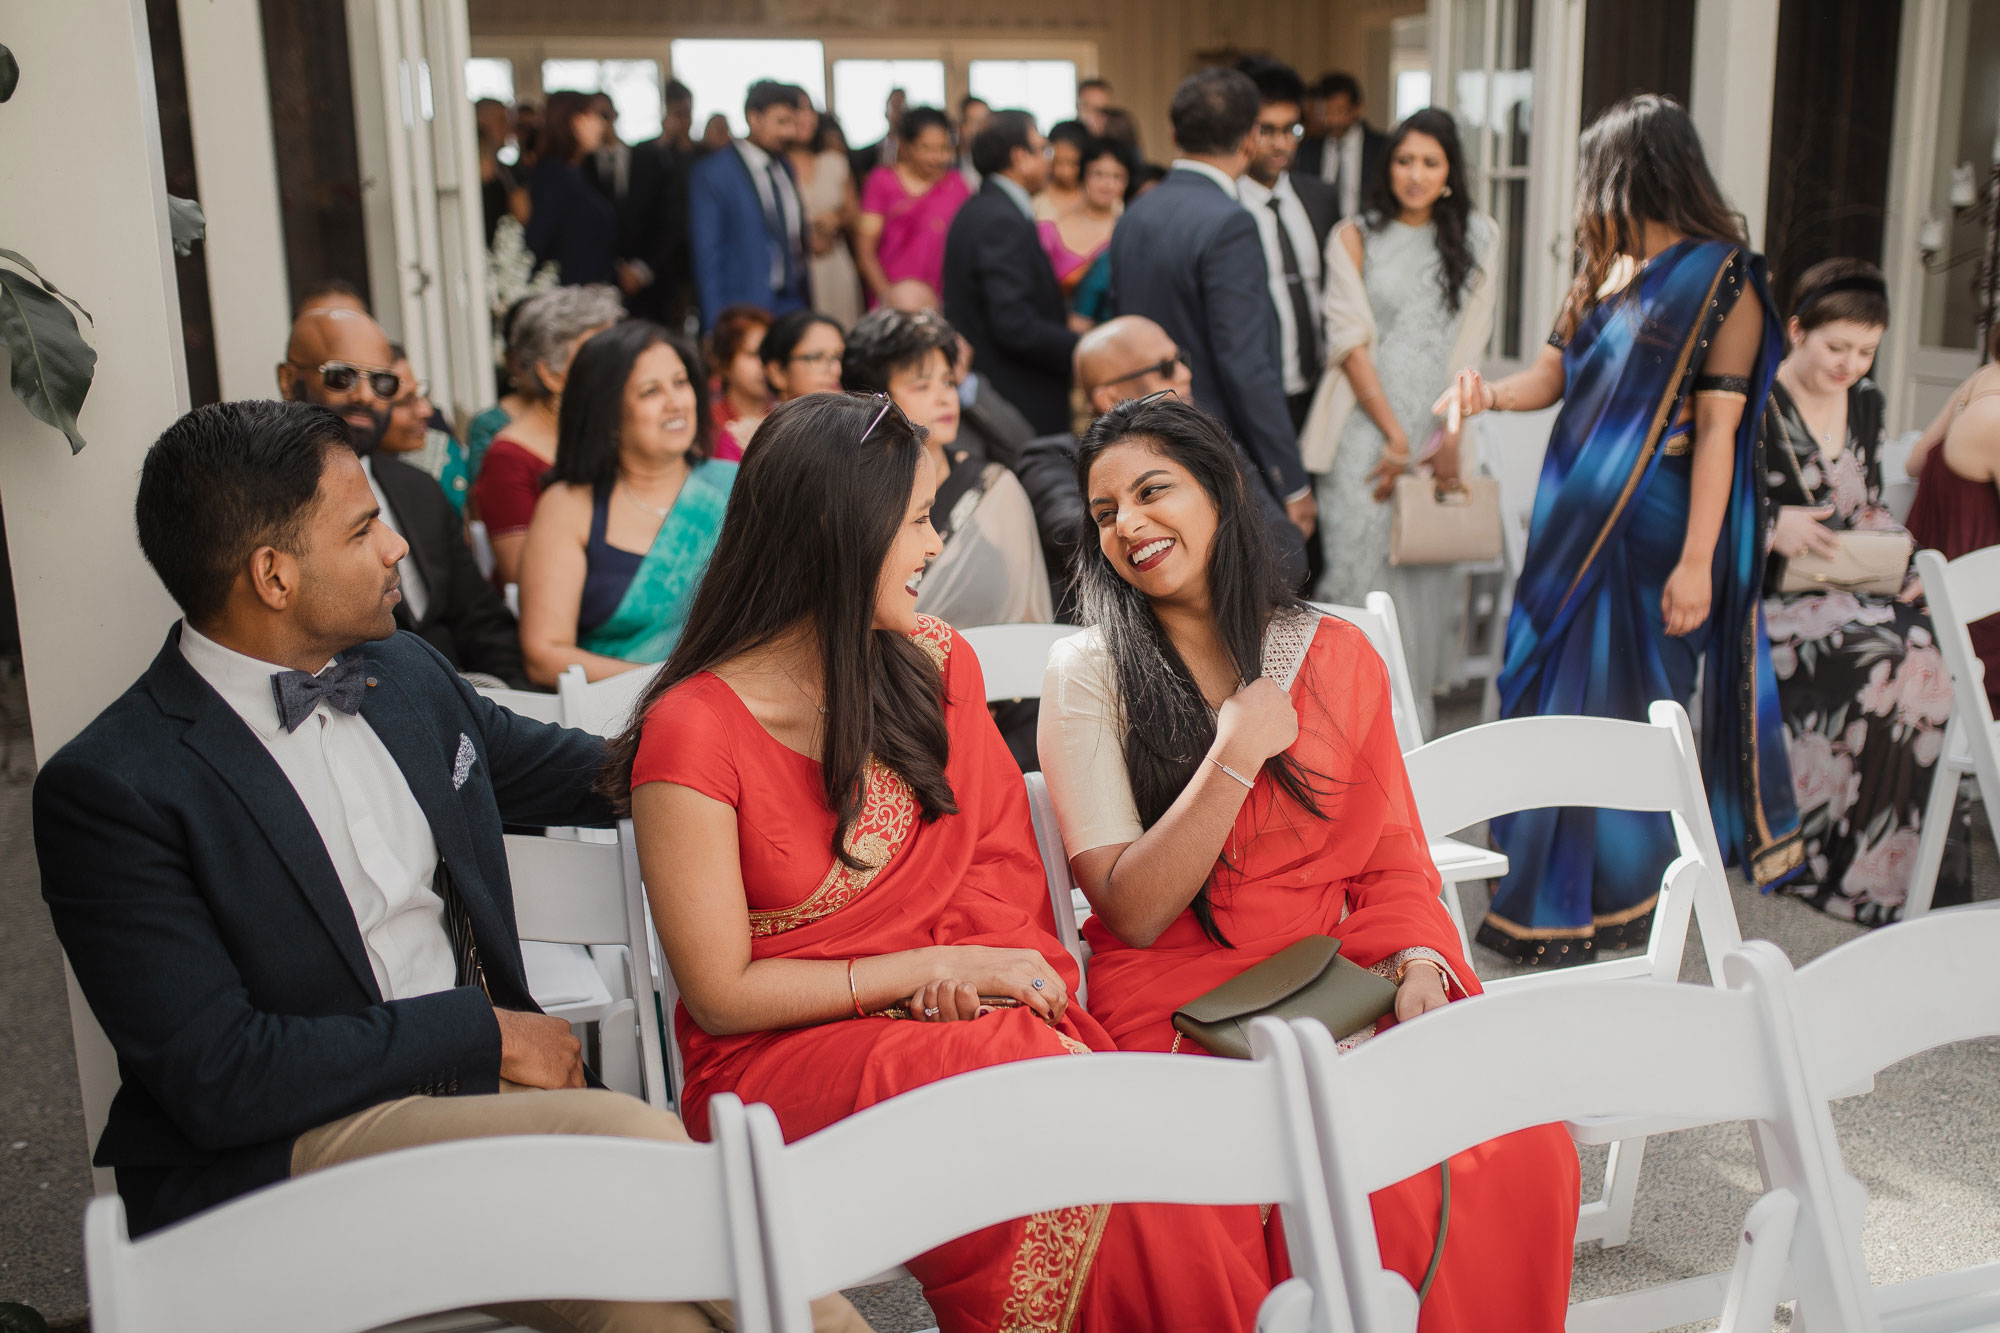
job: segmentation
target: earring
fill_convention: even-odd
[[[1451,197],[1453,190],[1447,185],[1442,191],[1441,197]]]

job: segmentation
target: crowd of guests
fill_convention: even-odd
[[[1450,679],[1451,568],[1390,561],[1391,494],[1411,474],[1449,490],[1471,466],[1465,419],[1557,406],[1499,684],[1503,712],[1643,718],[1654,699],[1700,700],[1704,770],[1723,846],[1754,880],[1864,923],[1897,915],[1951,703],[1920,588],[1907,572],[1880,593],[1800,585],[1789,566],[1897,524],[1881,503],[1885,402],[1867,372],[1890,315],[1879,271],[1837,259],[1798,274],[1784,317],[1679,105],[1642,95],[1604,112],[1580,141],[1578,272],[1547,343],[1521,372],[1488,383],[1475,368],[1493,323],[1496,224],[1477,209],[1453,118],[1432,108],[1375,131],[1354,81],[1255,57],[1186,78],[1171,105],[1176,157],[1155,179],[1098,80],[1047,137],[1023,111],[894,107],[887,136],[853,157],[796,88],[754,85],[744,139],[685,149],[686,283],[675,288],[666,245],[622,242],[621,203],[658,179],[588,97],[550,96],[531,169],[489,176],[489,199],[564,266],[564,282],[507,312],[506,393],[455,442],[409,365],[351,291],[332,283],[303,302],[276,378],[281,404],[219,404],[184,416],[150,450],[136,501],[141,547],[185,615],[143,680],[43,768],[34,807],[45,894],[81,986],[120,1056],[123,1084],[98,1151],[144,1231],[283,1178],[410,1144],[525,1131],[701,1138],[714,1093],[769,1103],[794,1138],[927,1081],[1012,1060],[1109,1050],[1186,1051],[1173,1011],[1311,934],[1393,983],[1393,1007],[1351,1042],[1477,994],[1404,773],[1386,666],[1359,631],[1305,601],[1397,596],[1421,707]],[[1256,1208],[1076,1208],[988,1228],[910,1260],[943,1329],[1027,1327],[1029,1307],[1070,1311],[1075,1328],[1248,1328],[1284,1267],[1277,1219]],[[595,1087],[567,1025],[537,1012],[514,937],[501,828],[602,823],[631,816],[656,928],[680,993],[681,1118]],[[1426,1287],[1426,1328],[1552,1330],[1564,1322],[1579,1166],[1560,1126],[1493,1140],[1374,1197],[1384,1263]],[[1548,809],[1495,822],[1511,865],[1477,937],[1523,963],[1556,967],[1645,942],[1674,835],[1664,815]],[[1913,532],[1953,556],[2000,540],[2000,371],[1969,379],[1919,443]],[[548,687],[573,666],[592,679],[653,667],[631,727],[608,742],[515,717],[473,686]],[[962,627],[1051,620],[1083,627],[1056,646],[1039,706],[990,708]],[[1054,929],[1021,770],[1043,771],[1073,873],[1092,905],[1089,1004]],[[538,1329],[726,1328],[719,1310],[571,1303],[505,1312]],[[866,1327],[837,1295],[816,1305],[820,1329]],[[686,138],[688,98],[669,88],[670,137]],[[1937,897],[1964,896],[1962,852]]]

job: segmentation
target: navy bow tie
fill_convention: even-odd
[[[287,732],[295,732],[322,701],[342,712],[352,715],[358,713],[366,687],[363,662],[358,657],[335,663],[316,675],[298,670],[276,672],[271,679],[280,719]]]

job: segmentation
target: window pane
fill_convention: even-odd
[[[893,89],[904,90],[907,109],[926,106],[943,110],[946,102],[945,69],[941,60],[841,59],[833,63],[832,110],[849,145],[856,149],[882,140],[889,129],[884,108]]]
[[[465,80],[468,98],[473,101],[491,98],[511,105],[515,99],[515,86],[512,60],[493,58],[471,58],[465,62]]]
[[[557,91],[600,92],[610,95],[616,112],[615,133],[626,143],[642,142],[659,136],[662,117],[661,75],[657,62],[649,60],[545,60],[541,66],[544,93]]]
[[[767,78],[802,87],[817,107],[826,106],[826,78],[823,46],[816,40],[677,39],[671,43],[670,56],[674,75],[691,89],[693,100],[693,134],[698,138],[711,115],[722,114],[737,137],[748,132],[742,111],[746,92],[753,83]]]
[[[1023,110],[1032,114],[1043,133],[1058,122],[1075,118],[1077,73],[1074,62],[1067,60],[973,60],[968,63],[968,85],[970,94],[983,100],[994,110]]]
[[[1431,80],[1429,53],[1429,18],[1427,14],[1417,14],[1394,19],[1391,24],[1390,72],[1393,97],[1393,121],[1398,123],[1412,113],[1431,105]]]
[[[1993,127],[2000,116],[2000,5],[1954,0],[1947,26],[1945,75],[1937,92],[1938,146],[1923,238],[1927,252],[1920,338],[1924,346],[1977,350],[1979,327],[1979,270],[1989,242],[1980,202],[1996,147]]]

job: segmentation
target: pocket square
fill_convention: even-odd
[[[477,758],[473,743],[468,735],[461,732],[453,769],[452,782],[455,791],[464,785]]]

